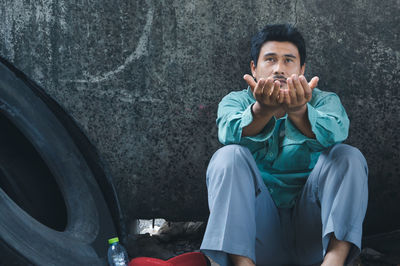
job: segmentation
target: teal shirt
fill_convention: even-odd
[[[316,139],[308,138],[299,131],[286,115],[278,119],[273,117],[258,135],[242,137],[242,129],[251,123],[253,119],[251,107],[255,100],[249,87],[245,90],[232,92],[225,96],[219,104],[217,121],[219,141],[224,145],[233,144],[239,144],[249,148],[255,160],[264,181],[277,207],[283,208],[292,207],[295,203],[308,176],[315,165],[321,152],[334,144],[344,141],[348,137],[349,120],[345,110],[336,94],[331,92],[325,92],[314,88],[311,101],[307,103],[309,120]]]

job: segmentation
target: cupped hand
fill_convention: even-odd
[[[271,78],[266,79],[262,78],[256,83],[251,75],[246,74],[243,78],[247,83],[250,87],[253,93],[253,95],[256,100],[262,107],[267,108],[273,110],[279,109],[284,101],[285,97],[284,96],[284,91],[280,90],[280,81],[275,81]]]
[[[283,104],[285,109],[287,113],[291,113],[296,112],[303,109],[306,103],[310,101],[312,97],[312,93],[313,89],[317,86],[319,79],[317,76],[313,77],[310,82],[307,82],[306,78],[302,75],[299,76],[294,74],[287,79],[287,83],[288,91],[286,89]]]

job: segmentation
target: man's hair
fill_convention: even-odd
[[[274,24],[272,25],[268,25],[258,33],[252,37],[251,44],[251,56],[255,66],[257,66],[258,59],[261,48],[263,44],[269,41],[290,42],[294,44],[297,48],[299,52],[300,58],[300,65],[303,66],[305,62],[306,56],[306,50],[305,43],[304,39],[301,34],[294,26],[287,24]]]

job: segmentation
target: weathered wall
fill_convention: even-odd
[[[400,200],[399,137],[397,132],[400,127],[399,53],[400,0],[325,0],[290,1],[254,0],[248,2],[236,0],[224,1],[203,0],[181,1],[77,0],[73,1],[59,0],[28,1],[24,0],[5,0],[0,3],[0,54],[12,62],[36,81],[70,113],[97,147],[110,166],[122,203],[123,210],[129,218],[161,217],[182,220],[204,219],[208,216],[205,182],[205,172],[208,160],[219,146],[215,122],[217,106],[220,99],[230,91],[244,89],[243,74],[249,72],[249,58],[250,37],[267,23],[289,22],[297,25],[306,37],[309,55],[306,71],[309,77],[317,74],[320,78],[319,88],[338,93],[346,107],[352,123],[348,143],[360,148],[368,160],[370,169],[370,202],[366,227],[371,232],[377,232],[379,225],[386,230],[399,226],[400,209],[396,206]]]

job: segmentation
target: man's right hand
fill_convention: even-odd
[[[279,109],[284,100],[284,91],[280,90],[280,81],[275,81],[271,78],[266,79],[262,78],[256,83],[252,76],[246,74],[243,78],[251,88],[254,97],[259,104],[261,108],[267,111],[273,112]]]
[[[242,132],[242,136],[254,136],[260,133],[276,112],[282,109],[282,104],[284,100],[284,92],[280,90],[280,82],[276,81],[274,82],[272,78],[266,80],[262,78],[256,83],[251,75],[247,74],[243,77],[250,87],[253,93],[253,95],[256,101],[252,106],[253,120],[249,125],[243,128]]]

